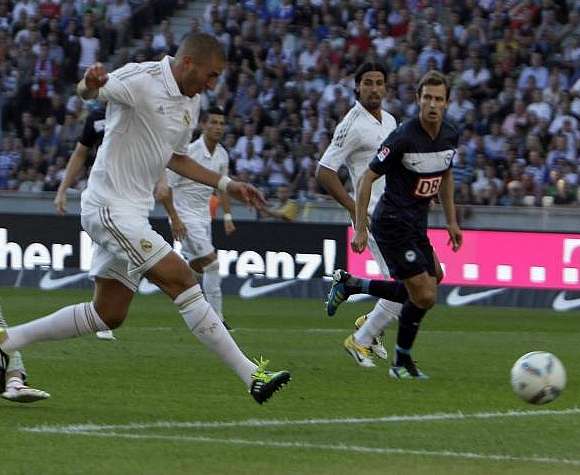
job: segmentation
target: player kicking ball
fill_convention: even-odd
[[[420,115],[403,123],[385,140],[358,184],[356,202],[356,232],[350,244],[354,252],[362,253],[368,244],[369,236],[365,220],[373,183],[384,174],[386,183],[385,190],[373,214],[370,229],[395,281],[359,279],[342,270],[335,271],[333,284],[328,297],[327,312],[335,312],[337,307],[352,294],[363,293],[403,304],[399,321],[395,361],[389,371],[391,377],[397,379],[428,379],[427,375],[417,367],[411,356],[411,351],[422,321],[428,311],[436,302],[438,283],[443,279],[443,271],[427,235],[428,213],[431,199],[438,194],[446,216],[449,241],[454,251],[458,251],[462,243],[462,233],[456,221],[452,167],[452,163],[458,143],[458,131],[444,117],[450,94],[450,88],[446,77],[437,71],[430,71],[420,81],[417,91]]]
[[[167,56],[161,61],[128,64],[109,74],[101,63],[89,67],[77,87],[78,94],[85,100],[99,98],[107,103],[105,134],[89,178],[88,185],[81,198],[81,224],[94,242],[90,274],[96,283],[92,301],[70,305],[51,314],[18,326],[0,329],[0,367],[5,368],[9,363],[8,355],[35,342],[67,339],[118,327],[125,321],[133,297],[143,276],[158,287],[172,300],[191,333],[239,377],[255,401],[261,404],[291,380],[288,371],[268,371],[264,360],[253,362],[243,353],[203,295],[200,287],[189,266],[151,226],[148,217],[154,203],[153,193],[155,185],[168,168],[180,175],[212,187],[256,208],[264,206],[265,200],[256,188],[205,168],[189,158],[187,148],[198,120],[202,91],[214,89],[225,66],[225,53],[219,41],[211,35],[199,33],[186,36],[182,41],[174,58]]]

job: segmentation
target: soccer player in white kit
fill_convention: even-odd
[[[18,326],[0,330],[0,367],[7,367],[11,353],[35,342],[70,338],[120,326],[124,321],[141,277],[145,276],[173,300],[191,332],[206,346],[215,352],[244,382],[255,400],[261,404],[291,379],[287,371],[271,372],[266,370],[267,361],[261,360],[256,364],[247,358],[238,347],[216,313],[203,297],[201,289],[188,265],[150,225],[147,214],[153,205],[153,190],[166,168],[188,178],[219,189],[242,201],[257,207],[264,206],[263,197],[253,186],[233,180],[205,168],[187,156],[187,147],[198,118],[201,92],[214,87],[225,66],[225,53],[219,41],[209,34],[190,34],[183,39],[174,58],[166,57],[161,61],[129,64],[109,74],[100,63],[90,66],[76,89],[84,100],[97,98],[107,101],[105,136],[100,148],[81,202],[81,223],[95,244],[90,274],[96,280],[93,301],[65,307],[49,315]]]
[[[168,169],[167,179],[171,192],[163,200],[167,208],[172,206],[167,201],[173,201],[176,214],[170,217],[172,229],[176,226],[184,228],[182,241],[182,253],[198,279],[202,281],[203,292],[206,299],[220,317],[227,329],[231,329],[223,316],[223,302],[218,259],[212,240],[210,200],[215,188],[187,179]],[[225,118],[223,110],[217,107],[212,107],[206,112],[202,124],[203,134],[188,146],[188,154],[191,159],[221,175],[227,175],[229,166],[228,152],[219,142],[223,136],[225,129]],[[221,194],[221,200],[224,211],[224,226],[227,236],[235,231],[228,194]]]
[[[370,62],[360,65],[355,74],[355,91],[358,99],[336,128],[331,142],[321,159],[317,171],[317,180],[349,213],[354,226],[355,220],[355,201],[344,188],[337,174],[338,169],[344,164],[347,168],[356,193],[357,182],[367,169],[381,144],[396,127],[396,122],[393,116],[382,109],[381,104],[386,92],[387,71],[381,64]],[[344,341],[344,345],[346,350],[361,367],[375,367],[371,353],[382,359],[388,359],[388,354],[382,343],[382,334],[389,325],[397,319],[402,307],[400,303],[379,299],[371,312],[358,318],[354,323],[358,330]],[[374,240],[370,236],[368,245],[384,277],[389,278],[389,270]],[[374,183],[368,210],[371,215],[384,190],[384,177]],[[334,315],[334,309],[330,300],[327,304],[327,310],[330,316]]]

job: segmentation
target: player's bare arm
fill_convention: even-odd
[[[60,215],[64,215],[66,212],[67,197],[66,199],[66,190],[70,188],[79,175],[80,172],[86,161],[88,154],[88,147],[78,142],[67,164],[64,177],[58,188],[55,198],[53,202],[57,212]]]
[[[179,241],[183,240],[187,235],[187,230],[185,225],[178,215],[173,203],[173,195],[171,187],[168,184],[165,173],[156,185],[154,192],[155,199],[162,204],[170,220],[170,224],[173,238]]]
[[[86,69],[83,79],[77,84],[77,93],[83,100],[88,100],[97,98],[99,90],[102,87],[107,83],[108,79],[107,71],[102,63],[96,63]]]
[[[169,169],[180,175],[203,184],[225,191],[234,198],[258,209],[262,208],[267,203],[261,192],[252,185],[245,183],[233,180],[226,176],[221,175],[204,167],[196,162],[190,159],[187,155],[173,154],[167,165]]]
[[[439,192],[439,197],[441,201],[446,218],[449,237],[449,243],[452,247],[453,251],[457,252],[461,248],[463,238],[462,233],[457,222],[454,198],[454,185],[452,169],[448,169],[442,176],[442,181]]]
[[[356,205],[355,234],[351,242],[351,246],[354,252],[358,253],[362,253],[366,247],[368,241],[367,218],[368,209],[371,193],[373,183],[381,176],[370,169],[367,169],[365,173],[360,177],[357,188]]]
[[[319,164],[316,171],[316,178],[318,183],[342,206],[349,212],[353,225],[356,221],[355,203],[342,184],[336,172],[329,168]]]

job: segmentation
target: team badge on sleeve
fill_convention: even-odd
[[[389,147],[385,145],[386,146],[382,146],[377,155],[377,157],[381,162],[385,160],[390,153],[390,151]]]

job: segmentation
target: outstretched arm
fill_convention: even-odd
[[[259,209],[265,205],[265,200],[261,192],[256,189],[253,185],[233,180],[225,175],[221,175],[204,167],[187,156],[174,153],[166,166],[176,173],[187,178],[218,189],[223,192],[227,192],[231,196],[241,201]]]

